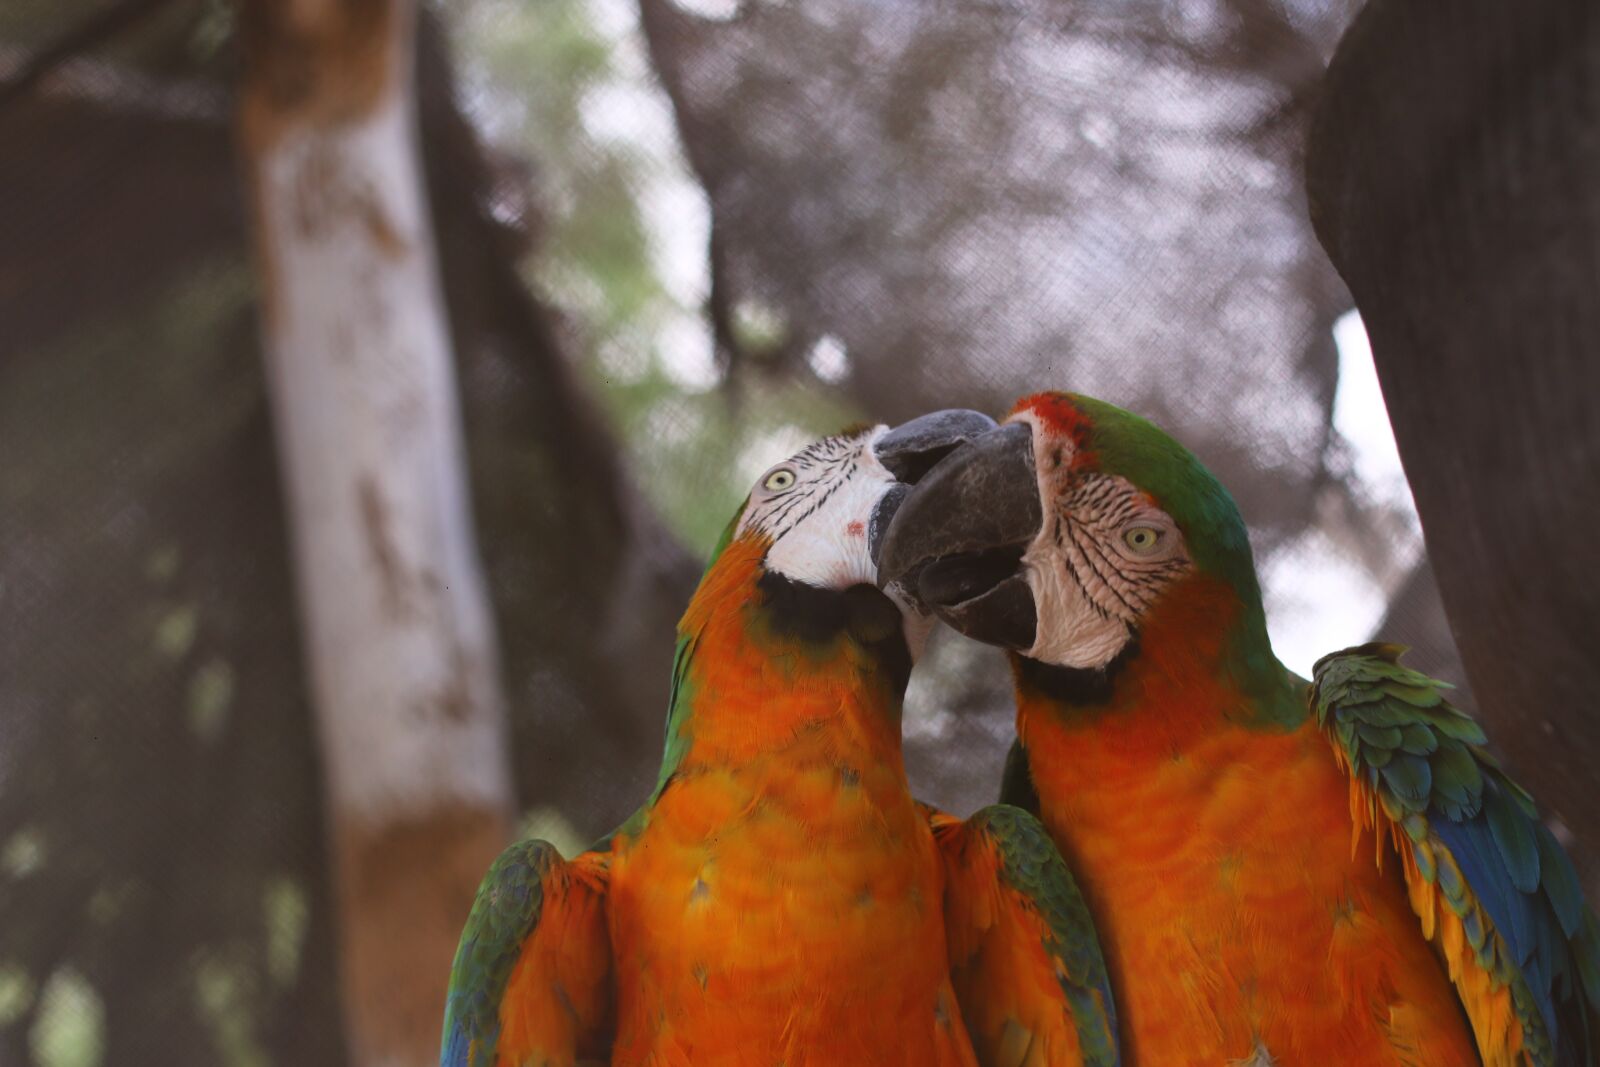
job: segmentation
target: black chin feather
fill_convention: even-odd
[[[842,637],[855,641],[868,651],[899,694],[903,692],[911,674],[912,660],[905,636],[901,610],[887,595],[872,585],[858,584],[842,590],[828,589],[801,582],[773,571],[764,571],[758,580],[759,607],[774,634],[818,647],[819,651]]]
[[[1052,665],[1022,656],[1016,657],[1018,685],[1070,707],[1099,707],[1109,703],[1114,693],[1118,677],[1139,652],[1139,636],[1134,631],[1123,648],[1104,666],[1093,668],[1076,668]]]

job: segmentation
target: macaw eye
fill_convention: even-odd
[[[793,471],[785,468],[781,468],[770,473],[763,482],[764,489],[773,492],[783,492],[793,487],[796,481],[796,477]]]
[[[1123,542],[1130,550],[1136,554],[1144,555],[1153,552],[1161,543],[1163,531],[1155,526],[1132,526],[1125,530],[1122,535]]]

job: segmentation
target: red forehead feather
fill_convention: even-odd
[[[1087,434],[1088,418],[1078,407],[1070,394],[1058,392],[1042,392],[1023,397],[1014,406],[1010,414],[1014,415],[1024,412],[1030,412],[1037,416],[1044,425],[1054,432],[1073,435],[1074,439]]]
[[[1036,416],[1042,427],[1054,434],[1070,438],[1079,453],[1088,452],[1091,420],[1078,406],[1070,394],[1059,392],[1041,392],[1024,397],[1015,404],[1010,414],[1015,415],[1028,411]]]

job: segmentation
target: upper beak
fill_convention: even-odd
[[[870,555],[875,564],[879,561],[883,538],[897,510],[910,492],[910,486],[944,457],[964,444],[995,429],[997,425],[993,419],[979,412],[965,409],[946,409],[923,415],[896,427],[877,440],[873,447],[877,460],[898,480],[879,501],[874,509],[869,526],[868,546]]]
[[[1043,518],[1029,425],[1015,422],[969,439],[926,471],[896,510],[877,554],[880,585],[896,584],[952,626],[982,641],[1025,650],[1034,646],[1037,622],[1033,596],[1021,567],[1021,555],[1041,530]]]

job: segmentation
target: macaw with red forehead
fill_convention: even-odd
[[[823,439],[765,472],[727,529],[680,624],[663,763],[655,791],[637,814],[607,840],[569,861],[541,841],[515,844],[490,869],[468,920],[450,979],[440,1067],[543,1067],[587,1060],[626,1065],[1060,1067],[1118,1064],[1115,1014],[1100,952],[1083,900],[1043,827],[1030,814],[999,804],[964,822],[929,811],[910,796],[901,753],[901,701],[915,654],[931,624],[877,588],[876,549],[911,475],[994,422],[974,412],[939,412],[890,431],[882,426]]]
[[[1246,528],[1229,494],[1190,452],[1148,421],[1088,397],[1051,392],[1023,399],[1002,427],[965,443],[925,473],[892,522],[881,556],[883,580],[907,590],[960,632],[1010,649],[1016,684],[1018,740],[1002,797],[1037,810],[1080,880],[1097,921],[1118,999],[1125,1053],[1132,1064],[1593,1065],[1600,984],[1600,938],[1567,854],[1537,817],[1531,798],[1498,768],[1477,725],[1444,698],[1444,685],[1399,665],[1400,648],[1371,644],[1324,657],[1309,684],[1283,667],[1272,653]]]

